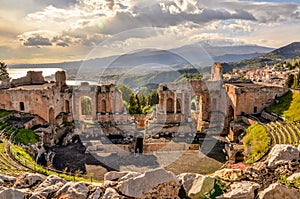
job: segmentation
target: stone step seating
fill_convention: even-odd
[[[265,127],[272,141],[272,145],[279,144],[287,144],[298,145],[300,142],[300,123],[295,122],[293,123],[281,123],[277,121],[276,122],[272,122],[265,125]]]
[[[278,134],[273,131],[274,127],[270,124],[266,124],[265,126],[268,133],[271,138],[272,142],[272,144],[277,144],[281,142],[281,137],[277,135]]]

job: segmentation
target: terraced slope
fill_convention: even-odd
[[[289,144],[296,145],[300,144],[300,122],[287,123],[273,122],[265,125],[266,128],[269,135],[270,136],[272,145],[279,144]]]
[[[0,173],[6,175],[12,176],[16,176],[20,174],[21,173],[30,171],[31,170],[23,166],[17,162],[13,159],[11,157],[9,154],[9,148],[8,150],[9,145],[8,142],[1,140],[2,143],[0,143]]]

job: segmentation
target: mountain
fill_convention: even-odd
[[[246,59],[241,61],[235,62],[225,63],[224,62],[223,67],[229,69],[235,68],[250,67],[261,67],[267,65],[265,64],[269,64],[269,65],[284,61],[288,59],[292,59],[298,56],[300,56],[300,42],[294,42],[290,44],[279,48],[272,51],[268,53],[254,57],[250,59]]]
[[[202,66],[211,66],[213,62],[217,61],[224,62],[233,62],[243,60],[269,52],[274,49],[255,45],[216,46],[203,42],[183,46],[178,48],[168,50],[152,49],[144,49],[134,52],[132,52],[118,56],[110,56],[102,58],[90,59],[80,61],[56,63],[42,64],[26,64],[12,65],[9,67],[16,68],[36,67],[41,68],[62,68],[68,71],[72,71],[72,73],[81,69],[93,71],[107,71],[108,66],[111,69],[107,72],[115,71],[120,72],[120,69],[131,69],[137,67],[142,68],[141,72],[146,73],[158,71],[163,71],[173,69],[182,69],[190,67],[193,65]]]

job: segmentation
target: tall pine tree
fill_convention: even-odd
[[[9,77],[10,79],[9,74],[7,70],[7,66],[4,62],[0,62],[0,81],[4,81],[9,79]]]

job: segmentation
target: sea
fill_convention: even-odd
[[[20,78],[26,76],[27,72],[30,71],[42,71],[43,76],[44,76],[46,81],[50,81],[55,80],[54,76],[57,71],[61,71],[64,69],[60,68],[8,68],[8,72],[11,78],[13,79]],[[96,82],[80,80],[67,80],[67,85],[75,86],[81,84],[81,82],[87,82],[91,85],[97,85],[98,83]]]

